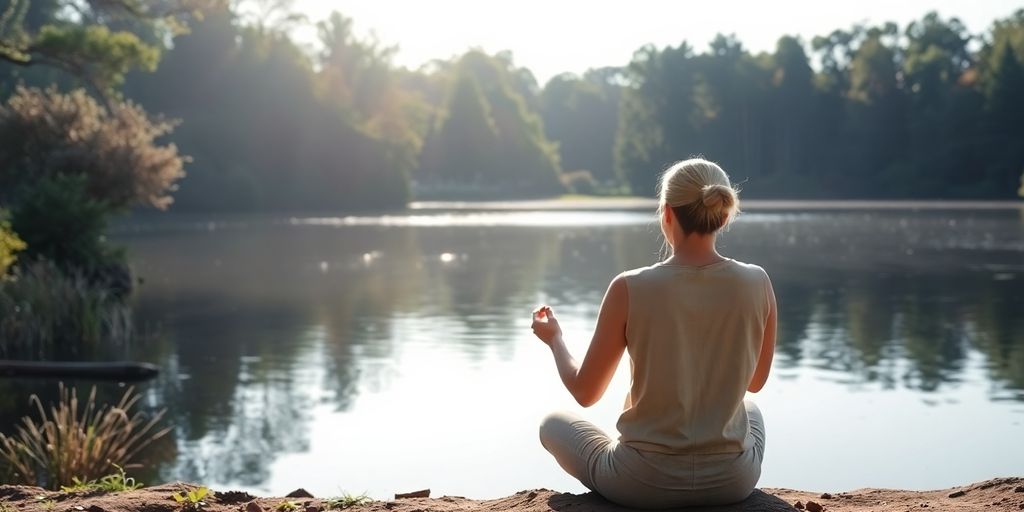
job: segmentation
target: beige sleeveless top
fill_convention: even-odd
[[[663,263],[623,273],[628,290],[629,309],[626,329],[627,350],[631,359],[632,381],[625,408],[617,423],[621,442],[643,451],[670,454],[716,454],[741,452],[751,447],[746,412],[742,402],[756,366],[770,307],[768,276],[761,267],[728,259],[701,268]]]

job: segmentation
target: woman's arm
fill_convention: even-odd
[[[625,328],[628,311],[628,292],[624,278],[620,275],[613,280],[608,289],[601,306],[594,334],[582,366],[579,366],[568,350],[562,338],[561,330],[551,308],[547,306],[543,306],[534,312],[533,327],[534,333],[551,348],[559,374],[564,385],[580,405],[587,408],[597,402],[603,395],[616,369],[626,347]]]
[[[754,393],[759,392],[764,386],[768,378],[770,371],[776,344],[777,320],[777,307],[775,295],[769,278],[767,282],[769,302],[769,311],[757,364],[753,375],[751,381],[748,386],[748,391]]]

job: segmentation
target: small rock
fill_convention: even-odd
[[[299,488],[286,495],[287,498],[314,498],[314,496],[303,488]]]
[[[535,491],[529,491],[529,492],[526,496],[526,500],[528,501],[532,500],[537,497],[538,493]]]
[[[425,489],[406,493],[395,493],[395,499],[421,498],[429,498],[430,493],[430,489]]]
[[[822,512],[824,509],[824,507],[817,503],[812,501],[808,501],[805,506],[808,512]]]
[[[833,499],[833,495],[830,495],[832,494],[826,492],[826,493],[821,494],[820,498],[823,499]]]
[[[86,510],[86,512],[105,512],[107,511],[103,508],[99,506],[95,505],[90,505]]]
[[[956,498],[964,496],[966,492],[962,490],[958,490],[948,494],[949,499],[950,498]]]
[[[213,494],[219,503],[228,505],[239,504],[254,500],[255,497],[245,492],[239,491],[226,491],[222,492],[217,492]]]
[[[794,504],[794,508],[800,510],[804,510],[804,508],[805,508],[803,503],[799,501],[798,501]]]
[[[1021,503],[1019,506],[1020,509],[1024,509],[1024,503]]]
[[[262,512],[263,510],[261,506],[255,501],[249,501],[244,507],[244,512]]]
[[[389,501],[384,504],[384,507],[389,510],[394,508],[396,505],[396,503],[392,501]]]
[[[312,505],[307,505],[305,508],[305,512],[320,512],[322,511],[321,507]]]
[[[922,508],[927,508],[930,506],[926,503],[921,503],[919,506]]]
[[[1017,486],[1016,488],[1015,486],[1014,492],[1019,493],[1020,493],[1024,492],[1024,486]]]

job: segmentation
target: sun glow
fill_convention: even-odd
[[[745,2],[734,0],[715,2],[677,2],[646,0],[622,2],[571,0],[556,1],[527,0],[506,3],[459,0],[420,2],[405,0],[296,0],[295,6],[316,22],[336,10],[353,19],[358,34],[374,33],[385,44],[399,46],[396,63],[414,68],[435,59],[447,59],[475,47],[489,52],[512,51],[518,65],[530,68],[541,84],[554,75],[564,72],[580,73],[594,67],[625,65],[635,50],[646,44],[675,46],[685,40],[701,51],[717,33],[735,33],[747,48],[755,52],[772,50],[778,38],[785,34],[799,35],[807,44],[826,27],[848,27],[859,22],[879,23],[893,20],[902,26],[934,9],[944,16],[958,16],[973,33],[986,29],[995,18],[1007,16],[1021,6],[1014,0],[975,0],[968,8],[956,0],[905,1],[867,0],[856,2],[817,2],[782,0],[775,2]],[[315,41],[315,30],[301,29],[300,38]]]

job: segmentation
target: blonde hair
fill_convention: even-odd
[[[671,209],[684,234],[688,235],[692,233],[709,234],[716,232],[725,226],[739,211],[738,191],[732,187],[728,176],[722,168],[715,163],[699,158],[693,158],[675,163],[663,173],[659,186],[659,215],[667,208]]]

